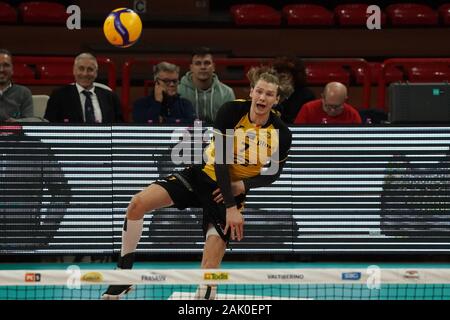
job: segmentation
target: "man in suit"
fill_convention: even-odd
[[[91,53],[82,53],[75,58],[73,72],[75,80],[75,84],[67,85],[57,89],[51,94],[44,117],[51,122],[66,123],[111,123],[122,122],[122,118],[120,110],[120,102],[118,97],[114,92],[94,85],[97,76],[98,66],[96,59]]]

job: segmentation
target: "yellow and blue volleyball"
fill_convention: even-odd
[[[113,45],[119,47],[125,48],[131,46],[138,41],[142,31],[142,22],[138,14],[136,14],[133,10],[126,8],[119,8],[112,11],[105,20],[103,28],[106,39]]]

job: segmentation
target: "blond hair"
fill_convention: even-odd
[[[274,84],[278,87],[277,94],[280,98],[280,102],[290,96],[294,90],[292,84],[291,80],[286,75],[278,73],[274,68],[267,66],[260,66],[258,67],[252,67],[247,73],[247,78],[249,79],[251,87],[253,88],[259,80]]]

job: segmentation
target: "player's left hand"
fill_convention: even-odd
[[[236,240],[240,241],[243,239],[244,227],[244,219],[242,213],[238,210],[236,206],[232,206],[234,207],[227,208],[226,211],[226,225],[224,230],[224,234],[227,234],[228,230],[229,228],[230,230],[230,236],[232,240]]]
[[[237,196],[245,192],[245,186],[242,180],[238,180],[240,181],[235,181],[231,183],[231,187],[233,196]],[[218,203],[224,202],[223,201],[223,196],[221,192],[220,188],[218,188],[214,190],[212,194],[215,202]]]

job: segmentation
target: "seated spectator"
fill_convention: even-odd
[[[235,100],[235,95],[232,89],[228,86],[219,81],[218,77],[215,73],[215,67],[210,49],[204,47],[195,50],[192,55],[190,70],[182,78],[177,92],[183,97],[189,100],[193,104],[197,118],[210,124],[214,123],[218,109],[225,103],[231,101]]]
[[[378,109],[364,109],[359,111],[360,116],[362,120],[362,123],[367,124],[384,124],[388,123],[388,114],[382,110]]]
[[[155,85],[153,91],[149,96],[138,99],[133,106],[133,118],[135,123],[180,123],[191,124],[195,119],[195,113],[192,105],[190,101],[180,96],[177,91],[179,80],[179,67],[173,64],[166,62],[162,62],[154,67],[154,77]]]
[[[13,74],[12,54],[7,49],[0,49],[0,121],[11,122],[23,121],[24,119],[33,117],[33,104],[31,91],[26,87],[12,83],[11,79]]]
[[[281,119],[288,124],[292,124],[301,107],[306,103],[315,99],[316,99],[315,94],[306,86],[306,72],[305,67],[302,61],[295,57],[279,57],[274,60],[272,65],[275,70],[283,76],[287,77],[291,81],[294,91],[288,95],[284,101],[277,105],[276,109],[281,113]]]
[[[120,101],[116,93],[104,88],[95,86],[94,83],[97,77],[98,66],[96,58],[91,53],[82,53],[75,58],[74,63],[73,72],[75,80],[75,84],[66,85],[53,91],[47,103],[47,107],[44,118],[51,122],[66,123],[113,123],[122,122]]]
[[[294,122],[294,124],[361,124],[361,118],[357,110],[353,107],[345,102],[347,99],[347,88],[342,83],[336,82],[330,82],[325,87],[321,99],[311,101],[303,105]]]

